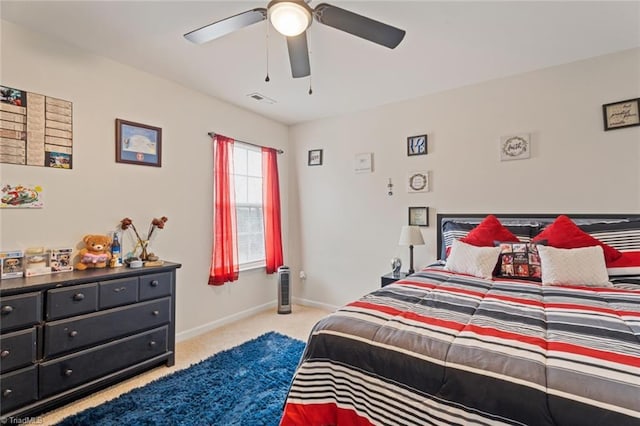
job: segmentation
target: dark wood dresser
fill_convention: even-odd
[[[0,418],[4,423],[11,418],[31,417],[84,396],[158,365],[172,366],[175,361],[175,315],[176,271],[181,264],[167,262],[159,267],[98,269],[0,281]]]

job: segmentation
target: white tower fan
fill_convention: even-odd
[[[291,314],[291,307],[290,270],[288,266],[282,266],[278,268],[278,314]]]

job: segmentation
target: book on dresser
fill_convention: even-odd
[[[166,261],[162,266],[136,269],[124,268],[106,268],[0,281],[0,420],[4,422],[37,415],[160,365],[172,366],[175,362],[175,319],[176,271],[182,265]]]

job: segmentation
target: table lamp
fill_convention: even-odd
[[[415,226],[403,226],[401,232],[399,243],[399,245],[409,245],[410,253],[410,266],[407,274],[413,274],[415,271],[413,267],[413,245],[424,245],[424,240],[421,232],[419,227]]]

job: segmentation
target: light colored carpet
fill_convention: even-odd
[[[306,342],[309,333],[312,327],[318,320],[327,315],[329,311],[298,305],[292,307],[292,314],[278,315],[274,309],[262,312],[253,316],[216,329],[193,338],[176,344],[176,364],[170,368],[162,366],[154,369],[55,410],[34,419],[37,424],[52,425],[66,417],[114,398],[134,388],[142,386],[160,377],[187,367],[216,353],[233,347],[269,331],[275,331]]]

